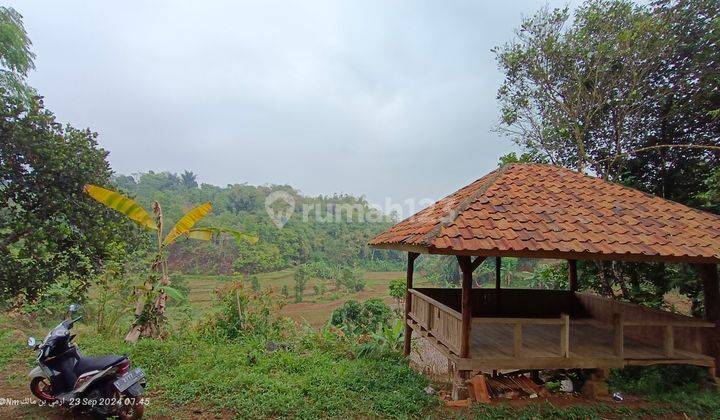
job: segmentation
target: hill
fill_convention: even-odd
[[[307,197],[289,185],[274,185],[254,186],[241,183],[223,187],[197,183],[195,174],[187,171],[182,174],[165,172],[157,173],[151,171],[130,176],[122,175],[112,177],[115,187],[129,194],[148,209],[153,201],[160,202],[168,225],[172,225],[184,212],[201,203],[212,202],[213,210],[203,222],[213,226],[231,228],[259,236],[259,242],[253,246],[240,244],[231,238],[223,237],[209,243],[181,241],[169,250],[169,266],[171,271],[186,274],[230,274],[239,271],[249,274],[275,271],[305,263],[322,261],[332,266],[354,266],[373,271],[387,271],[402,268],[402,256],[399,252],[377,250],[367,246],[368,240],[397,221],[372,208],[364,198],[347,195]],[[232,268],[241,255],[243,263],[240,267]],[[289,216],[283,225],[284,216]]]

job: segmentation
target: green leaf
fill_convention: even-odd
[[[155,222],[148,212],[133,200],[117,192],[90,184],[86,184],[83,189],[89,196],[102,204],[123,214],[143,227],[152,230],[158,230]]]
[[[162,290],[166,294],[173,299],[180,300],[185,300],[186,298],[181,291],[172,287],[168,286],[163,286]]]
[[[197,206],[185,214],[175,225],[165,238],[162,245],[168,245],[174,242],[177,238],[191,230],[194,225],[211,211],[212,207],[211,203],[208,202]]]
[[[185,235],[189,238],[201,240],[210,240],[214,235],[218,235],[221,233],[226,233],[234,236],[236,240],[244,240],[252,244],[257,243],[258,241],[258,237],[234,230],[225,228],[207,227],[203,228],[190,229]]]

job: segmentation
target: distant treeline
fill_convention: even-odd
[[[182,214],[193,206],[208,201],[214,206],[212,212],[203,222],[209,225],[240,230],[260,237],[257,244],[238,243],[233,237],[221,237],[212,242],[180,241],[171,248],[169,254],[169,267],[171,271],[188,274],[210,274],[255,273],[279,270],[305,263],[322,261],[332,266],[355,266],[368,270],[392,270],[402,268],[403,256],[398,252],[373,249],[367,246],[368,240],[397,221],[376,212],[364,198],[347,195],[308,197],[287,185],[252,186],[245,184],[234,184],[223,187],[207,184],[198,184],[194,173],[187,171],[181,174],[165,172],[157,173],[151,171],[130,176],[122,175],[112,177],[115,187],[129,194],[147,208],[155,200],[161,203],[165,217],[171,226]],[[286,192],[294,201],[294,211],[285,225],[280,229],[273,222],[266,209],[267,196],[278,191]],[[276,200],[271,207],[288,206],[283,200]]]

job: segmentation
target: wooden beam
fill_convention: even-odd
[[[672,326],[665,326],[664,328],[663,343],[663,347],[664,355],[669,358],[674,356],[674,331]]]
[[[405,311],[405,322],[406,324],[405,328],[404,343],[403,352],[405,357],[409,356],[411,348],[411,341],[412,329],[409,324],[409,314],[411,310],[411,290],[413,286],[414,260],[415,261],[419,254],[414,252],[408,252],[407,274],[406,281]]]
[[[469,354],[469,343],[472,314],[471,302],[472,284],[472,263],[469,256],[458,256],[457,259],[462,272],[462,285],[461,308],[462,323],[461,330],[461,336],[460,357],[467,358]]]
[[[561,317],[562,321],[561,332],[561,357],[567,358],[570,357],[570,318],[568,314],[562,314]]]
[[[611,261],[654,262],[676,263],[699,264],[716,264],[720,263],[720,259],[711,257],[695,257],[681,256],[610,253],[576,252],[549,251],[535,250],[509,250],[499,251],[492,249],[478,249],[458,250],[450,248],[438,248],[431,246],[420,252],[438,255],[469,256],[475,256],[482,253],[483,255],[492,256],[543,259],[556,259],[561,260],[565,259],[586,260]],[[374,244],[370,246],[378,248],[382,247]],[[389,249],[399,249],[395,247],[386,247]]]
[[[514,357],[520,357],[522,350],[522,324],[519,322],[514,325],[513,340],[513,353]]]
[[[569,259],[568,262],[568,274],[569,288],[571,292],[576,292],[578,289],[578,281],[577,264],[577,260]]]
[[[720,321],[720,283],[718,276],[717,266],[714,264],[702,264],[696,266],[700,274],[701,279],[703,283],[705,315],[705,319],[714,322]]]
[[[613,313],[613,347],[615,355],[619,357],[623,357],[624,351],[624,340],[623,335],[624,335],[622,313]]]
[[[718,277],[718,268],[716,264],[702,264],[695,267],[698,269],[703,284],[704,298],[705,319],[716,324],[715,328],[707,333],[705,338],[706,354],[715,358],[715,376],[720,377],[720,281]]]
[[[487,257],[481,256],[477,256],[472,262],[471,266],[471,270],[474,272],[479,266]]]
[[[495,287],[498,291],[501,287],[501,257],[496,257],[495,260]]]

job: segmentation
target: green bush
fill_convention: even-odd
[[[341,267],[338,271],[336,279],[336,288],[344,287],[351,292],[358,292],[364,290],[365,286],[365,281],[363,272],[355,267]]]
[[[635,394],[653,396],[675,391],[680,389],[691,392],[698,392],[709,379],[707,368],[684,365],[659,365],[657,366],[631,366],[623,369],[613,370],[608,382],[611,387]]]
[[[259,278],[257,275],[253,275],[251,276],[250,277],[251,287],[254,292],[259,292],[260,290],[260,285]]]
[[[131,277],[120,275],[114,267],[108,267],[96,283],[90,289],[89,294],[94,297],[89,300],[85,307],[88,321],[95,324],[96,332],[103,334],[119,334],[121,330],[130,325],[129,318],[133,310],[133,282]],[[127,325],[122,325],[122,321],[128,317]]]
[[[284,299],[280,299],[270,290],[254,293],[247,290],[242,282],[236,281],[217,291],[218,303],[219,310],[210,312],[200,326],[201,331],[207,336],[223,339],[233,339],[249,334],[273,337],[282,335],[286,330],[287,320],[278,316],[279,311],[285,304]]]
[[[332,313],[330,319],[330,324],[340,328],[349,333],[358,334],[368,334],[377,331],[381,326],[387,325],[391,317],[391,310],[381,299],[370,299],[362,303],[352,300],[348,300],[340,307],[335,309]]]
[[[407,284],[405,279],[394,279],[389,284],[389,295],[395,299],[398,313],[401,311],[402,304],[405,299],[407,291]]]

